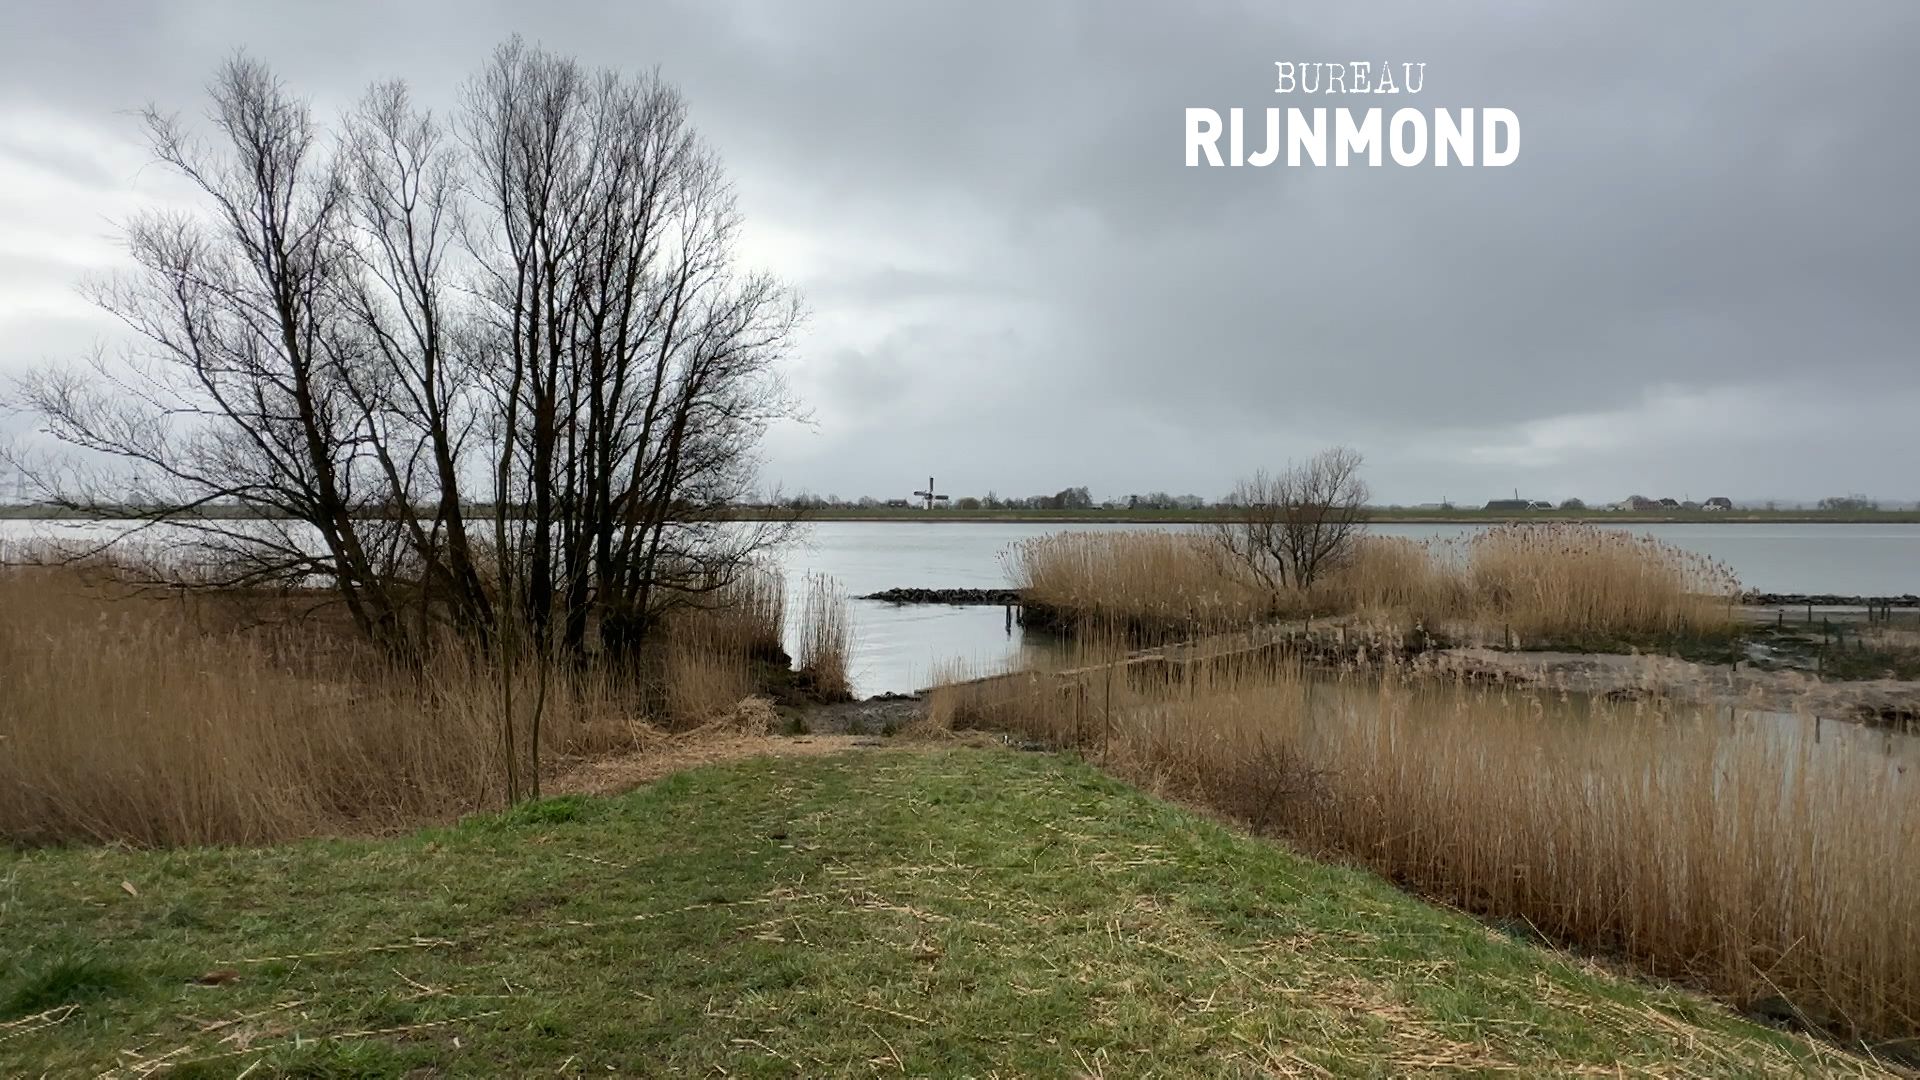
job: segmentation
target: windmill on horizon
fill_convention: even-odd
[[[933,509],[935,503],[948,501],[949,496],[935,493],[934,477],[930,476],[925,490],[915,491],[914,495],[925,500],[925,509],[929,510]]]

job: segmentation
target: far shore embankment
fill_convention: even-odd
[[[1368,521],[1375,524],[1434,525],[1492,525],[1518,523],[1581,523],[1607,525],[1727,524],[1920,524],[1920,510],[1837,511],[1801,510],[1663,511],[1550,510],[1534,512],[1384,507],[1369,510]],[[1169,510],[1090,509],[1086,510],[918,508],[914,507],[831,508],[739,507],[700,515],[707,521],[717,516],[739,520],[798,520],[804,522],[867,522],[1055,524],[1065,526],[1081,524],[1206,524],[1234,519],[1227,509]],[[83,512],[43,505],[0,505],[0,520],[152,520],[150,515],[132,507],[123,512]],[[268,516],[240,508],[208,507],[188,516],[209,520],[245,520]],[[490,518],[492,507],[474,505],[464,512],[468,518]]]

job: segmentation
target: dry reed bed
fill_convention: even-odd
[[[809,575],[802,611],[795,659],[798,676],[812,694],[822,701],[840,701],[852,699],[852,686],[849,668],[852,646],[852,627],[850,607],[845,592],[831,576]]]
[[[1564,524],[1509,526],[1486,530],[1467,540],[1465,558],[1452,561],[1462,566],[1472,613],[1485,625],[1497,619],[1521,638],[1578,640],[1624,636],[1700,635],[1721,632],[1734,623],[1739,584],[1731,569],[1719,561],[1685,551],[1649,536],[1596,526]]]
[[[1313,852],[1358,861],[1418,891],[1473,911],[1524,922],[1552,939],[1626,957],[1655,971],[1701,981],[1742,1007],[1790,1008],[1811,1025],[1863,1036],[1904,1040],[1920,1029],[1920,861],[1920,774],[1895,755],[1783,735],[1779,718],[1698,710],[1662,702],[1614,704],[1517,691],[1493,692],[1391,670],[1384,679],[1311,677],[1292,664],[1270,661],[1205,663],[1182,670],[1148,664],[998,680],[938,690],[931,705],[935,723],[975,723],[1087,751],[1134,780],[1222,811]]]
[[[1725,633],[1734,625],[1738,583],[1726,566],[1645,536],[1588,524],[1498,526],[1449,543],[1367,535],[1310,589],[1273,592],[1237,566],[1205,532],[1153,531],[1054,534],[1021,543],[1002,556],[1010,577],[1034,607],[1066,626],[1089,628],[1097,635],[1122,631],[1148,641],[1211,633],[1276,617],[1343,614],[1406,631],[1415,626],[1464,638],[1513,637],[1516,641],[1578,643]]]
[[[664,668],[660,680],[665,720],[672,726],[683,729],[709,723],[732,712],[741,701],[761,688],[760,665],[786,662],[782,641],[786,610],[785,579],[770,567],[756,565],[693,604],[671,611],[664,648]]]
[[[248,625],[265,605],[230,596],[136,592],[119,583],[112,565],[0,567],[0,835],[18,842],[114,841],[146,846],[261,842],[340,831],[382,831],[501,804],[505,754],[498,672],[468,649],[444,647],[419,668],[399,666],[361,647],[321,615],[276,625]],[[555,665],[548,674],[541,742],[551,767],[571,767],[567,758],[640,748],[666,731],[711,721],[754,691],[752,663],[779,647],[783,606],[777,575],[758,572],[671,615],[657,674],[639,676]],[[522,709],[535,697],[536,667],[523,663],[515,696]]]
[[[1032,615],[1036,612],[1054,612],[1063,623],[1090,623],[1104,632],[1130,631],[1148,637],[1216,632],[1278,615],[1277,598],[1259,589],[1222,556],[1204,534],[1182,531],[1139,530],[1114,532],[1068,532],[1045,535],[1016,544],[1000,556],[1009,577],[1022,592]]]

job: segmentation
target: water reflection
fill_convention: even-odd
[[[960,607],[903,605],[857,600],[852,602],[855,639],[851,674],[857,695],[916,691],[954,673],[984,674],[1044,664],[1061,646],[1058,637],[1021,627],[1000,607]],[[797,640],[797,605],[789,605],[789,640]]]
[[[1785,711],[1720,704],[1697,704],[1682,700],[1631,702],[1606,701],[1587,694],[1542,689],[1498,688],[1435,681],[1419,684],[1422,709],[1471,711],[1496,698],[1516,699],[1543,721],[1579,725],[1616,725],[1634,720],[1658,729],[1708,724],[1730,744],[1756,736],[1789,752],[1818,747],[1825,754],[1838,753],[1856,759],[1862,768],[1888,770],[1899,775],[1920,764],[1920,735],[1849,721]],[[1359,711],[1378,711],[1382,702],[1379,680],[1364,676],[1309,670],[1301,688],[1315,722],[1346,723]]]

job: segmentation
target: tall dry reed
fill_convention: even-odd
[[[1743,1006],[1790,1006],[1810,1023],[1864,1036],[1909,1038],[1920,1028],[1920,861],[1920,751],[1887,751],[1878,738],[1845,738],[1830,725],[1819,743],[1790,719],[1650,702],[1614,704],[1477,688],[1390,672],[1384,680],[1315,677],[1266,653],[1176,666],[1149,658],[1062,675],[1028,675],[936,691],[935,714],[1081,748],[1134,779],[1227,812],[1312,851],[1358,861],[1414,889],[1477,912],[1525,922],[1551,938],[1630,958],[1656,971],[1699,980]]]
[[[1321,609],[1356,615],[1363,621],[1410,627],[1416,624],[1435,630],[1471,607],[1471,598],[1453,560],[1434,544],[1409,538],[1365,535],[1358,538],[1351,555],[1317,585]]]
[[[783,656],[783,637],[786,612],[785,580],[777,566],[756,561],[744,567],[723,586],[693,598],[686,609],[696,612],[705,625],[701,629],[702,642],[710,647],[760,659],[776,660]]]
[[[1029,620],[1050,619],[1065,629],[1089,630],[1098,634],[1124,632],[1138,639],[1155,640],[1215,632],[1265,619],[1276,613],[1279,599],[1259,588],[1224,557],[1209,535],[1188,531],[1132,530],[1111,532],[1065,532],[1036,537],[1017,544],[1001,556],[1010,580],[1024,593]]]
[[[682,729],[699,726],[729,712],[761,686],[758,665],[787,662],[782,647],[786,605],[784,578],[772,567],[755,563],[722,587],[692,598],[672,613],[664,646],[663,682],[665,715],[670,725]]]
[[[849,668],[852,646],[852,627],[850,607],[844,590],[829,575],[809,575],[803,608],[795,659],[798,673],[806,687],[818,698],[828,701],[847,700],[853,695]]]
[[[1726,565],[1647,536],[1586,524],[1503,525],[1476,534],[1467,544],[1464,573],[1473,618],[1484,628],[1499,624],[1522,638],[1575,641],[1721,633],[1732,627],[1739,584]]]
[[[263,842],[303,835],[388,829],[501,804],[504,796],[500,688],[496,670],[467,649],[445,646],[419,667],[395,665],[318,616],[284,624],[255,625],[264,607],[277,619],[300,604],[185,594],[162,596],[123,588],[110,565],[0,567],[0,835],[17,842],[116,841],[142,845]],[[623,678],[558,664],[548,674],[541,742],[550,760],[634,747],[650,732]],[[522,703],[535,700],[538,671],[524,664],[515,696]]]
[[[1363,534],[1340,564],[1307,590],[1274,591],[1239,569],[1207,533],[1159,531],[1054,534],[1020,543],[1004,556],[1009,576],[1040,620],[1101,635],[1118,628],[1147,641],[1203,636],[1282,617],[1341,615],[1466,639],[1500,638],[1522,644],[1640,643],[1681,636],[1724,634],[1734,628],[1738,583],[1724,565],[1646,536],[1589,525],[1556,524],[1497,526],[1452,544]]]

